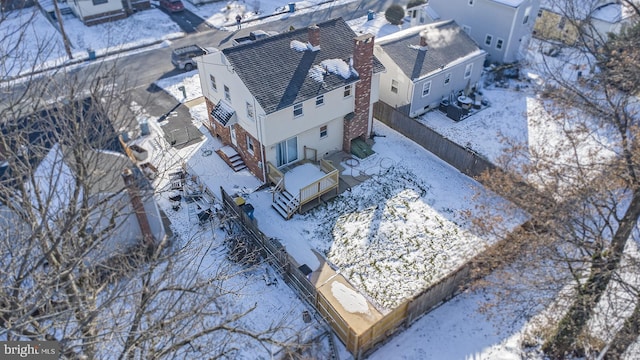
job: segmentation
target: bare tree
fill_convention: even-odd
[[[0,109],[0,270],[0,337],[9,340],[54,340],[59,342],[65,358],[131,358],[146,359],[234,357],[242,347],[262,348],[266,357],[271,353],[269,346],[294,352],[305,347],[294,335],[297,331],[286,318],[257,331],[245,320],[256,306],[240,307],[234,300],[242,296],[253,269],[226,262],[212,261],[208,258],[222,242],[211,229],[203,228],[196,235],[207,230],[207,243],[194,236],[171,246],[158,229],[143,220],[157,194],[134,164],[123,153],[114,124],[126,124],[131,118],[130,99],[127,95],[128,84],[116,83],[118,65],[105,63],[101,68],[72,74],[63,69],[13,84],[3,83],[12,92],[2,98]],[[6,64],[20,59],[1,57]]]
[[[483,182],[513,201],[530,215],[530,222],[508,236],[508,244],[498,249],[483,263],[491,267],[500,266],[501,260],[519,259],[527,265],[515,282],[523,281],[542,290],[555,291],[564,311],[550,331],[542,348],[548,357],[561,359],[572,353],[581,353],[609,349],[607,357],[618,358],[638,336],[638,294],[632,283],[625,283],[623,273],[638,272],[637,263],[627,251],[630,243],[637,245],[639,240],[637,229],[640,212],[639,146],[640,104],[636,96],[639,89],[637,65],[640,60],[637,49],[638,25],[623,29],[621,35],[608,38],[589,21],[597,4],[569,0],[563,3],[564,14],[579,32],[575,47],[563,49],[564,63],[548,56],[543,66],[548,81],[540,94],[551,117],[540,127],[553,128],[543,144],[513,144],[501,162],[502,170],[484,175]],[[616,322],[624,323],[613,339],[592,339],[588,328],[605,296],[615,282],[620,282],[637,304],[631,317],[618,311]],[[495,223],[484,216],[484,231],[496,231]]]

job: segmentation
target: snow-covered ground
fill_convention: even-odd
[[[271,193],[253,191],[261,184],[247,171],[235,173],[216,155],[209,152],[222,146],[200,125],[208,118],[205,105],[197,105],[191,109],[193,120],[205,136],[204,141],[177,151],[162,140],[160,124],[154,121],[149,122],[158,139],[150,141],[156,161],[165,167],[160,172],[179,169],[182,162],[214,192],[221,186],[231,193],[239,192],[255,206],[259,226],[268,234],[279,238],[295,258],[313,268],[320,266],[313,249],[317,249],[340,266],[367,295],[384,306],[391,306],[400,299],[414,293],[418,287],[417,279],[436,278],[442,274],[426,264],[432,262],[441,271],[454,267],[471,254],[467,252],[492,240],[476,237],[459,212],[473,208],[472,197],[479,188],[477,184],[382,124],[376,122],[376,155],[347,170],[348,175],[367,173],[372,178],[327,206],[284,223],[270,207]],[[396,336],[372,355],[371,359],[521,359],[520,343],[526,325],[526,317],[506,320],[487,316],[479,304],[493,296],[492,289],[467,290],[417,321],[406,331]],[[457,124],[436,112],[429,113],[420,120],[460,144],[467,145],[492,160],[499,157],[504,146],[499,141],[501,136],[517,141],[530,139],[535,133],[535,122],[548,115],[534,93],[532,87],[486,88],[482,90],[492,106]],[[87,58],[86,49],[91,48],[99,54],[118,47],[129,48],[160,41],[183,35],[177,26],[158,10],[148,10],[104,27],[84,27],[74,18],[66,22],[77,58]],[[291,329],[281,335],[283,340],[295,332],[310,337],[322,330],[319,323],[303,324],[300,314],[305,308],[289,288],[280,281],[277,286],[267,285],[267,268],[262,266],[247,274],[248,282],[236,304],[239,310],[252,306],[259,296],[259,308],[246,320],[258,330],[283,319],[290,321]],[[29,53],[38,67],[66,61],[58,32],[40,15],[26,10],[0,24],[0,35],[6,38],[32,15],[38,20],[28,25],[27,37],[32,41],[14,40],[21,50]],[[196,255],[201,253],[212,266],[224,259],[220,251],[207,252],[209,247],[190,247],[223,235],[216,229],[196,225],[187,205],[174,212],[168,197],[174,193],[168,189],[168,177],[160,177],[154,184],[159,187],[158,201],[171,220],[173,229],[183,240],[198,239],[187,248]],[[210,25],[223,29],[233,25],[228,16],[241,12],[245,21],[283,11],[289,2],[277,0],[260,0],[261,14],[252,14],[256,4],[245,5],[241,2],[215,3],[196,7],[185,1],[187,8],[206,19]],[[184,99],[176,87],[183,84],[187,90],[187,100],[199,98],[197,73],[191,72],[157,83],[180,101]],[[350,23],[356,32],[373,32],[380,36],[395,32],[399,28],[385,23],[383,14],[376,14],[375,20],[359,19]],[[314,0],[296,4],[298,11],[315,11],[318,6],[331,6]],[[36,58],[30,43],[48,46],[44,56]],[[241,355],[247,358],[262,356],[262,350],[249,347]],[[512,304],[498,302],[497,306],[507,314],[517,313]],[[256,22],[276,20],[291,14],[263,17]],[[377,267],[391,271],[389,278],[381,278],[383,272],[371,271]],[[397,256],[392,259],[379,256],[392,248]],[[22,69],[2,69],[7,75],[18,75]],[[424,235],[431,240],[425,248],[418,246]],[[410,277],[406,278],[406,268],[416,267]],[[429,224],[417,219],[417,214],[429,219]],[[214,241],[212,249],[220,249],[221,244]],[[370,192],[379,190],[384,197]]]

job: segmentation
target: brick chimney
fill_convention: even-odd
[[[427,38],[427,34],[426,30],[419,32],[420,40],[420,47],[426,48],[428,45]]]
[[[130,200],[143,236],[143,242],[147,249],[152,249],[155,245],[155,238],[152,231],[140,194],[139,188],[136,182],[136,178],[131,169],[127,168],[123,170],[122,176],[130,198]]]
[[[343,151],[350,153],[351,141],[356,138],[361,138],[365,139],[370,137],[372,125],[370,100],[371,96],[371,88],[373,72],[373,62],[374,36],[370,34],[364,34],[354,38],[353,68],[358,74],[360,79],[355,85],[355,102],[353,116],[345,117],[344,124]]]
[[[316,25],[315,24],[308,27],[308,40],[311,46],[316,47],[320,46],[320,28]]]

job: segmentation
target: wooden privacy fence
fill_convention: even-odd
[[[314,308],[326,323],[330,325],[333,330],[356,359],[360,359],[375,349],[378,344],[386,340],[399,329],[409,325],[421,316],[452,296],[470,280],[470,271],[472,263],[468,262],[450,274],[411,299],[404,302],[384,315],[363,331],[356,331],[350,322],[342,317],[332,302],[325,297],[299,268],[301,264],[289,255],[279,241],[263,234],[259,229],[255,220],[248,216],[225,191],[221,186],[222,202],[225,209],[235,215],[251,238],[259,247],[262,253],[280,276],[298,295],[302,299]]]
[[[374,117],[405,136],[414,141],[463,173],[471,177],[477,177],[487,170],[494,170],[496,166],[484,158],[471,149],[461,146],[450,140],[407,115],[402,113],[393,107],[381,101],[374,103]]]

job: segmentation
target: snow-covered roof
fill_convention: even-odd
[[[298,103],[355,82],[360,78],[353,72],[345,78],[346,72],[326,72],[320,84],[318,70],[312,70],[316,64],[322,67],[322,62],[326,60],[337,59],[347,63],[353,56],[355,32],[340,17],[318,24],[320,41],[319,48],[309,46],[308,29],[302,28],[272,36],[261,41],[241,46],[227,48],[222,51],[242,81],[268,115]],[[384,70],[383,66],[374,56],[373,63],[373,71],[377,73]],[[331,60],[327,65],[336,65]]]
[[[419,79],[443,68],[478,56],[482,56],[485,52],[479,48],[473,40],[452,20],[451,20],[414,27],[388,35],[378,40],[378,44],[395,63],[407,77],[414,80]],[[427,47],[420,47],[420,37],[426,37]]]

